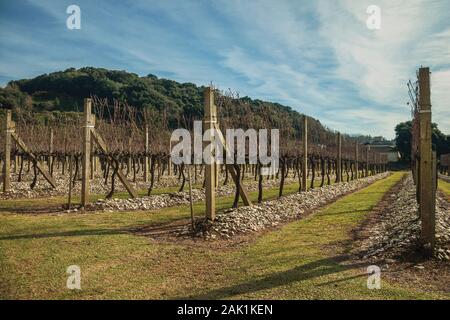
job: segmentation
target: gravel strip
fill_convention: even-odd
[[[410,253],[416,252],[420,247],[420,241],[421,223],[418,213],[418,206],[415,193],[416,188],[413,182],[411,173],[402,181],[400,190],[394,194],[390,194],[389,207],[383,211],[381,216],[376,224],[370,228],[369,232],[370,236],[361,243],[362,259],[385,259],[394,261]],[[436,206],[436,244],[435,257],[441,260],[448,260],[450,256],[450,249],[447,248],[450,243],[450,215],[449,206],[446,200],[438,195]]]
[[[237,234],[242,234],[259,231],[301,217],[306,212],[319,207],[349,192],[355,191],[383,178],[387,177],[390,173],[382,173],[382,174],[348,182],[312,189],[306,192],[298,193],[290,195],[274,200],[264,202],[261,204],[233,209],[217,214],[216,219],[213,223],[204,219],[199,219],[196,221],[195,232],[196,236],[203,236],[214,239],[218,237],[229,238]],[[187,226],[180,231],[180,236],[184,236],[192,234],[191,227]]]
[[[0,193],[0,200],[25,198],[29,199],[33,198],[61,196],[67,195],[69,188],[68,175],[62,175],[59,170],[54,173],[54,178],[56,182],[56,187],[54,190],[40,174],[35,187],[32,191],[30,187],[33,177],[31,173],[24,172],[22,176],[22,182],[17,182],[19,176],[15,173],[11,173],[11,191],[6,193]],[[108,194],[110,190],[110,178],[107,185],[101,175],[97,175],[90,183],[90,194]],[[160,177],[159,182],[156,178],[154,184],[154,189],[173,187],[180,187],[181,182],[176,175],[169,176],[165,175]],[[221,196],[226,195],[230,195],[235,192],[231,177],[229,177],[229,183],[223,187],[223,175],[219,175],[220,185],[218,192]],[[254,191],[258,190],[258,184],[251,175],[250,173],[247,173],[244,183],[248,191]],[[280,179],[264,179],[263,184],[264,188],[270,188],[279,185]],[[149,182],[138,181],[129,183],[137,190],[144,190],[148,188]],[[77,180],[72,190],[73,194],[79,194],[81,191],[81,181]],[[298,179],[293,177],[292,172],[285,180],[285,185],[292,183],[297,183]],[[122,192],[126,191],[120,181],[116,180],[116,192]],[[204,177],[199,173],[197,179],[197,183],[201,183]],[[187,190],[187,181],[184,189]],[[315,179],[320,180],[320,177]]]

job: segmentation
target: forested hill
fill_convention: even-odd
[[[95,95],[101,98],[116,99],[138,108],[150,108],[167,116],[169,127],[174,128],[184,122],[202,118],[203,112],[203,87],[199,87],[192,83],[179,83],[175,81],[160,78],[151,74],[143,77],[124,71],[109,70],[101,68],[86,67],[78,69],[72,68],[63,71],[40,75],[35,78],[12,81],[4,88],[0,88],[0,108],[10,108],[17,107],[31,109],[36,112],[47,111],[82,111],[83,98]],[[275,123],[288,123],[297,132],[301,121],[301,114],[286,106],[276,103],[254,100],[244,96],[241,101],[249,106],[253,116],[263,116],[262,113],[268,113]],[[310,118],[310,131],[319,134],[328,130],[318,120]],[[363,141],[369,137],[359,137]]]

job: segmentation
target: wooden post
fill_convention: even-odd
[[[302,191],[306,192],[308,189],[307,183],[308,163],[308,124],[306,115],[304,115],[303,118],[303,151],[302,172]]]
[[[6,110],[6,116],[4,128],[5,132],[4,133],[5,140],[4,145],[3,174],[3,192],[7,192],[10,190],[11,168],[11,149],[12,141],[11,134],[14,129],[12,121],[12,115],[11,110]]]
[[[419,71],[419,132],[419,142],[420,164],[419,181],[420,185],[419,194],[420,201],[419,208],[419,212],[422,222],[421,239],[426,248],[433,250],[435,241],[435,210],[433,196],[433,180],[432,143],[431,139],[432,135],[431,120],[430,78],[429,68],[420,68]]]
[[[81,200],[81,206],[85,207],[89,200],[90,183],[89,178],[90,165],[91,141],[91,128],[93,127],[91,121],[91,113],[92,103],[91,99],[84,99],[84,114],[83,137],[83,147],[82,170],[82,177]]]
[[[148,173],[149,161],[148,157],[149,147],[149,132],[148,125],[146,125],[145,128],[145,148],[144,167],[144,182],[148,182]],[[170,170],[170,162],[169,164],[169,172]]]
[[[56,182],[50,174],[45,169],[43,165],[39,160],[39,158],[34,155],[27,146],[18,135],[14,131],[12,128],[11,132],[11,136],[12,138],[15,142],[17,146],[23,150],[23,152],[27,154],[29,158],[36,161],[36,167],[38,170],[49,183],[53,188],[56,188]],[[14,123],[12,123],[13,127],[14,129]]]
[[[253,204],[252,203],[243,184],[244,183],[239,183],[239,192],[243,202],[245,206],[250,206]],[[226,164],[226,168],[231,176],[235,184],[238,184],[237,175],[237,173],[234,165],[232,164]],[[215,125],[216,132],[218,135],[218,137],[222,144],[225,148],[226,149],[225,154],[229,152],[227,146],[225,139],[217,123]]]
[[[359,146],[357,141],[355,144],[355,167],[356,175],[356,179],[360,178],[359,177],[358,172],[359,174],[358,168],[359,170],[359,150],[358,148]]]
[[[106,159],[113,169],[115,168],[115,161],[113,160],[117,160],[110,154],[109,154],[107,146],[102,137],[95,131],[94,126],[92,123],[91,127],[91,131],[90,133],[94,142],[95,142],[101,151],[106,155]],[[133,198],[137,198],[138,194],[134,189],[130,183],[123,174],[120,168],[118,168],[117,172],[117,176],[128,192],[131,197]],[[92,121],[96,121],[94,119],[93,117]]]
[[[342,182],[342,141],[340,132],[338,132],[337,135],[337,154],[336,173],[336,182],[338,183]]]
[[[206,205],[206,218],[207,218],[213,221],[215,218],[215,184],[216,175],[215,177],[216,169],[215,171],[214,152],[216,150],[212,150],[212,160],[211,164],[206,164],[205,171],[205,177],[206,181],[205,185]],[[204,94],[204,131],[211,129],[209,139],[211,144],[215,143],[214,142],[214,135],[212,130],[214,129],[217,122],[216,111],[216,107],[214,103],[214,93],[212,87],[206,87]]]

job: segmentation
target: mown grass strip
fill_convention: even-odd
[[[441,179],[439,179],[438,182],[438,186],[440,190],[450,198],[450,183]]]

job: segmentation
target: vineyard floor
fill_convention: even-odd
[[[63,213],[66,211],[61,208],[67,203],[67,196],[53,196],[45,198],[39,198],[0,200],[0,212],[28,213],[32,214],[39,213]],[[278,196],[278,185],[268,188],[264,188],[263,196],[263,200],[267,200],[275,198]],[[159,195],[173,193],[179,191],[179,186],[177,187],[168,187],[155,189],[152,191],[152,195]],[[223,197],[219,197],[219,209],[231,206],[232,200],[232,196],[225,196]],[[283,194],[285,195],[294,193],[298,191],[298,183],[285,184]],[[130,197],[127,192],[116,192],[113,198],[120,199],[129,199]],[[91,203],[101,199],[105,199],[105,194],[92,194],[90,197]],[[73,206],[80,206],[80,195],[74,195],[72,199]],[[248,192],[253,201],[257,201],[257,192]],[[147,194],[147,190],[139,190],[137,194],[141,197],[145,197]],[[316,178],[314,185],[319,188],[320,185],[320,180]],[[199,201],[195,204],[199,207],[203,206],[204,201]],[[201,189],[201,185],[193,185],[193,188]],[[155,211],[153,210],[143,211],[146,212]],[[187,192],[187,187],[185,187],[185,192]],[[308,180],[308,185],[310,184],[310,180]],[[332,179],[332,185],[334,182]],[[220,205],[224,202],[222,206]]]
[[[18,214],[14,207],[14,200],[3,206],[0,216],[0,298],[7,299],[102,299],[115,298],[146,299],[193,298],[220,299],[240,298],[263,299],[414,299],[423,298],[450,299],[450,295],[439,291],[431,292],[383,278],[381,290],[367,290],[367,263],[351,261],[346,257],[352,241],[351,231],[358,227],[387,192],[401,180],[403,173],[394,174],[354,193],[347,195],[300,220],[289,223],[280,228],[257,235],[250,241],[232,246],[208,246],[208,242],[187,244],[159,241],[129,233],[130,229],[145,225],[156,225],[189,217],[188,206],[178,206],[151,212],[100,212],[89,214],[42,214],[38,215]],[[81,269],[81,290],[67,290],[66,285],[67,275],[66,270],[69,265],[78,265]],[[15,201],[17,206],[27,201],[28,206],[49,205],[44,199]],[[225,197],[218,200],[218,208],[229,207],[233,197]],[[275,188],[264,193],[267,198],[275,197],[278,192]],[[202,214],[204,203],[196,203],[195,208],[197,214]],[[297,187],[293,185],[285,189],[295,191]]]
[[[441,179],[439,179],[438,184],[438,188],[446,195],[450,202],[450,182],[445,181]]]

